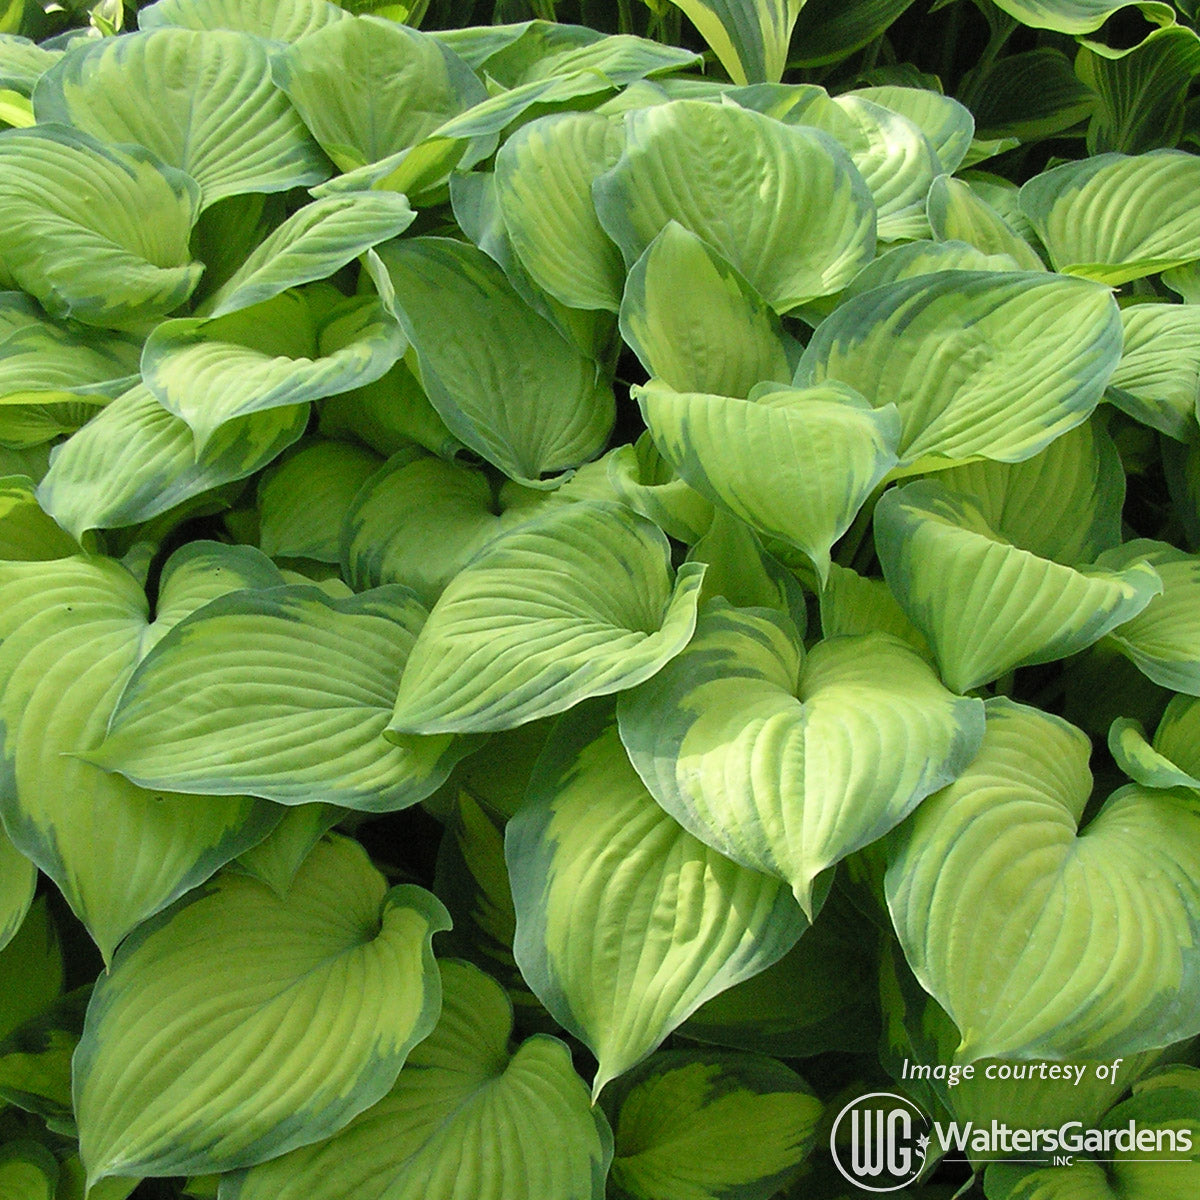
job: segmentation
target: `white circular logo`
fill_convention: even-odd
[[[830,1135],[830,1148],[835,1166],[845,1179],[862,1190],[879,1193],[899,1190],[914,1180],[924,1167],[929,1143],[930,1121],[917,1105],[903,1096],[890,1093],[869,1093],[847,1104],[834,1121]]]

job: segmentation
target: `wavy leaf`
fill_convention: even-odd
[[[1196,947],[1200,923],[1200,800],[1191,792],[1120,788],[1080,832],[1079,821],[1092,790],[1088,738],[1063,720],[1001,698],[988,702],[988,728],[981,751],[955,783],[924,803],[890,849],[886,881],[887,900],[905,955],[922,985],[944,1008],[962,1032],[956,1062],[992,1057],[1103,1059],[1170,1044],[1200,1031],[1200,1006],[1190,982],[1200,968]]]
[[[689,18],[715,53],[722,65],[736,83],[779,82],[786,66],[789,42],[804,0],[712,0],[672,0]]]
[[[872,289],[843,304],[819,326],[799,363],[794,382],[801,387],[838,379],[854,388],[877,407],[894,402],[902,417],[901,463],[982,457],[1013,463],[1032,456],[1093,412],[1121,353],[1119,311],[1107,287],[1039,272],[940,271]]]
[[[565,710],[587,697],[608,694],[641,683],[681,650],[692,634],[703,566],[685,563],[672,581],[666,537],[646,520],[612,504],[581,502],[552,509],[486,546],[446,587],[417,639],[401,681],[390,730],[395,733],[471,732],[504,729]]]
[[[632,111],[626,117],[626,142],[619,162],[595,181],[593,192],[601,225],[620,248],[630,268],[669,222],[675,221],[706,242],[747,279],[778,314],[842,288],[873,255],[875,240],[875,205],[866,184],[842,147],[820,131],[787,125],[738,106],[683,100]],[[759,194],[775,197],[771,205],[758,203]]]
[[[942,174],[934,180],[927,197],[928,217],[935,238],[941,242],[955,240],[965,242],[990,255],[1008,254],[1022,271],[1043,271],[1045,267],[1036,252],[1008,223],[1004,217],[973,191],[968,183]]]
[[[929,641],[948,686],[965,693],[1017,667],[1064,658],[1088,646],[1147,607],[1163,585],[1153,568],[1140,561],[1122,569],[1102,556],[1095,567],[1070,568],[1015,545],[990,527],[978,501],[967,495],[952,492],[933,481],[921,481],[884,494],[875,510],[875,541],[886,580],[908,617]]]
[[[320,589],[299,585],[262,592],[245,591],[219,598],[177,625],[142,661],[131,676],[112,715],[105,742],[85,755],[94,764],[119,772],[141,786],[208,795],[257,795],[284,805],[322,801],[368,812],[393,811],[416,803],[439,787],[467,746],[447,736],[383,739],[401,676],[427,612],[405,587],[378,588],[343,600],[330,600]]]
[[[1114,13],[1125,7],[1135,6],[1148,19],[1160,24],[1175,20],[1171,5],[1153,0],[997,0],[998,6],[1023,24],[1036,28],[1071,34],[1078,34],[1096,31]]]
[[[158,2],[140,9],[138,13],[138,26],[141,31],[171,27],[201,30],[223,29],[252,34],[271,40],[291,42],[327,24],[350,19],[350,14],[340,7],[325,0],[158,0]]]
[[[270,82],[266,50],[259,40],[246,34],[211,30],[161,29],[93,42],[72,50],[39,80],[33,100],[37,121],[67,123],[105,142],[140,144],[168,164],[185,172],[200,185],[203,209],[226,196],[252,192],[276,192],[316,184],[328,176],[328,166],[289,102]]]
[[[573,1067],[568,1047],[556,1038],[536,1033],[511,1053],[512,1007],[503,990],[490,977],[464,962],[441,961],[442,1015],[430,1035],[413,1049],[392,1091],[333,1138],[221,1180],[219,1200],[367,1200],[602,1200],[613,1137],[600,1111],[589,1106],[586,1089]]]
[[[959,169],[971,146],[975,131],[975,122],[970,110],[957,100],[928,89],[893,85],[860,88],[849,94],[863,98],[903,116],[920,128],[932,146],[945,174],[952,175]]]
[[[1192,305],[1145,303],[1123,309],[1124,345],[1121,359],[1110,381],[1107,398],[1129,416],[1179,441],[1188,442],[1195,436],[1200,390],[1200,308]]]
[[[440,981],[429,942],[448,923],[444,908],[431,894],[410,884],[391,889],[356,843],[338,837],[321,844],[303,864],[284,903],[261,882],[228,873],[147,924],[131,938],[94,990],[74,1068],[80,1151],[91,1182],[110,1175],[205,1173],[246,1166],[330,1135],[389,1092],[411,1048],[431,1031],[440,1010]]]
[[[793,945],[807,924],[785,886],[770,877],[734,863],[698,841],[657,806],[630,765],[606,705],[592,705],[562,720],[540,759],[523,805],[508,824],[504,843],[518,922],[513,950],[526,982],[559,1023],[588,1045],[599,1061],[592,1096],[643,1058],[705,1000],[770,965]]]
[[[786,880],[810,920],[824,896],[822,874],[847,855],[879,838],[907,815],[923,797],[952,780],[970,760],[983,733],[980,702],[954,696],[942,686],[927,663],[899,641],[879,634],[820,642],[807,656],[788,620],[765,609],[738,610],[716,602],[706,607],[689,647],[649,682],[619,701],[620,734],[637,771],[658,802],[694,835],[741,864]],[[869,744],[870,772],[858,767]]]

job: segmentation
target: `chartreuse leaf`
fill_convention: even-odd
[[[490,543],[447,585],[413,647],[400,685],[390,730],[398,734],[501,730],[566,710],[585,698],[615,692],[641,683],[681,650],[693,632],[703,566],[685,563],[672,580],[667,538],[647,520],[611,503],[583,501],[551,509]]]
[[[519,481],[532,481],[582,463],[600,452],[614,421],[615,403],[610,386],[598,378],[597,367],[521,299],[498,267],[482,250],[450,238],[407,238],[380,248],[395,292],[397,315],[418,355],[424,387],[443,420],[466,445]]]
[[[586,1087],[573,1068],[569,1048],[558,1039],[537,1033],[511,1052],[512,1007],[502,988],[476,967],[454,960],[441,962],[442,1015],[431,1033],[413,1049],[391,1092],[330,1139],[221,1180],[220,1200],[423,1200],[603,1200],[613,1137],[600,1110],[589,1105]]]
[[[19,476],[0,477],[0,561],[27,561],[50,560],[79,553],[80,546],[41,510],[35,497],[33,484],[27,477]]]
[[[844,303],[874,288],[943,271],[984,271],[1009,272],[1016,269],[1018,263],[1008,255],[987,255],[968,243],[956,241],[944,242],[919,240],[898,246],[885,252],[857,274],[839,298],[839,303]]]
[[[877,407],[894,402],[903,421],[899,451],[903,465],[924,459],[964,459],[980,456],[1010,463],[1029,458],[1067,430],[1081,423],[1097,405],[1122,349],[1119,312],[1108,287],[1041,272],[941,271],[874,288],[843,304],[819,326],[796,368],[795,384],[807,387],[833,379],[849,384]]]
[[[350,19],[350,13],[326,0],[160,0],[138,11],[138,28],[144,30],[172,27],[203,30],[224,29],[253,34],[267,39],[290,42],[328,24]]]
[[[41,1117],[56,1130],[75,1132],[71,1090],[71,1060],[79,1039],[90,987],[83,987],[58,998],[51,997],[35,1015],[0,1039],[0,1099]]]
[[[1101,555],[1098,565],[1120,571],[1147,562],[1162,578],[1162,593],[1137,614],[1112,631],[1111,640],[1144,674],[1161,686],[1192,695],[1200,695],[1200,557],[1189,555],[1168,544],[1147,539],[1137,539]]]
[[[207,1173],[247,1166],[330,1135],[389,1092],[410,1049],[431,1031],[440,1010],[440,980],[431,950],[431,937],[449,925],[443,905],[422,888],[404,884],[391,890],[358,844],[338,836],[319,845],[300,868],[286,901],[248,876],[229,872],[136,931],[95,989],[73,1068],[81,1156],[91,1182],[110,1175]]]
[[[0,236],[0,272],[35,297],[53,317],[71,317],[87,324],[116,328],[137,327],[183,304],[198,283],[203,267],[189,261],[188,238],[196,216],[199,197],[194,182],[136,146],[109,147],[76,130],[38,127],[0,132],[0,200],[7,215]]]
[[[1200,789],[1200,699],[1178,694],[1168,704],[1151,743],[1146,740],[1144,728],[1139,721],[1128,718],[1117,718],[1109,729],[1108,744],[1116,763],[1129,777],[1145,787],[1161,788],[1186,787]]]
[[[156,621],[148,621],[146,598],[131,575],[111,559],[76,557],[45,563],[0,563],[0,721],[4,733],[0,765],[0,811],[13,842],[55,881],[106,957],[129,930],[267,834],[279,816],[266,804],[243,797],[211,800],[148,792],[92,766],[78,757],[101,744],[116,700],[142,654],[188,612],[232,588],[278,583],[278,572],[257,551],[195,543],[173,556],[163,576]]]
[[[668,1195],[696,1200],[768,1200],[779,1191],[814,1147],[821,1104],[798,1074],[766,1057],[710,1051],[669,1051],[656,1054],[618,1083],[604,1105],[614,1116],[615,1150],[609,1191],[619,1200],[657,1200]]]
[[[951,695],[917,653],[885,634],[820,641],[807,656],[789,620],[766,609],[735,609],[716,601],[705,608],[690,646],[648,683],[620,699],[620,734],[635,768],[659,803],[697,837],[740,863],[786,880],[810,919],[824,898],[818,878],[845,856],[875,840],[902,820],[922,798],[956,777],[975,752],[983,732],[981,703]],[[858,766],[865,745],[872,746],[869,773]]]
[[[464,61],[434,38],[393,21],[365,15],[351,21],[334,22],[306,36],[273,58],[271,69],[278,86],[285,91],[318,142],[343,172],[353,170],[415,146],[454,116],[487,99],[487,91]]]
[[[236,418],[274,408],[285,408],[354,389],[380,378],[402,355],[406,343],[399,326],[376,297],[364,296],[345,300],[324,315],[314,310],[302,292],[289,290],[255,306],[216,319],[184,318],[162,323],[151,333],[142,356],[143,381],[165,409],[184,420],[195,434],[198,446],[207,447],[217,430]]]
[[[772,964],[794,944],[807,923],[783,884],[769,876],[734,863],[691,836],[655,803],[630,765],[606,705],[590,705],[561,720],[539,761],[522,806],[506,826],[506,855],[517,917],[514,952],[526,982],[559,1023],[589,1046],[599,1061],[592,1096],[643,1058],[705,1000]]]
[[[252,192],[276,192],[318,183],[328,176],[328,166],[286,97],[270,83],[266,48],[257,38],[238,32],[166,28],[88,43],[72,50],[39,80],[33,100],[38,122],[64,122],[105,142],[141,144],[164,162],[183,171],[200,185],[203,208],[226,196]],[[140,227],[154,228],[143,219]]]
[[[145,786],[208,795],[257,795],[285,805],[319,801],[367,811],[392,811],[414,804],[440,786],[465,747],[448,736],[383,739],[403,669],[427,612],[406,588],[392,586],[334,601],[318,588],[298,585],[264,591],[242,591],[214,601],[175,627],[140,664],[123,690],[102,745],[86,753],[89,760]]]
[[[989,528],[1003,539],[1031,553],[1068,566],[1094,561],[1100,553],[1121,543],[1121,516],[1125,495],[1125,478],[1117,448],[1102,425],[1095,418],[1067,432],[1033,457],[1017,463],[1000,463],[982,460],[957,466],[937,474],[936,483],[971,498]]]
[[[829,568],[831,545],[846,531],[863,502],[897,461],[895,450],[900,434],[900,418],[893,406],[873,409],[852,388],[833,382],[802,389],[783,387],[762,389],[751,400],[673,391],[653,382],[633,390],[648,428],[663,456],[694,489],[765,535],[794,545],[810,557],[823,580]]]
[[[1016,667],[1062,659],[1087,647],[1146,608],[1164,586],[1153,568],[1141,559],[1107,564],[1103,555],[1095,567],[1070,567],[1015,545],[990,525],[979,500],[928,480],[884,493],[875,510],[875,542],[886,580],[907,616],[929,641],[948,686],[965,693]]]
[[[1200,1073],[1193,1066],[1169,1066],[1133,1084],[1133,1097],[1114,1108],[1088,1132],[1070,1130],[1080,1138],[1089,1153],[1071,1156],[1070,1165],[1025,1165],[1018,1162],[992,1162],[985,1172],[987,1200],[1186,1200],[1200,1184],[1200,1164],[1197,1160],[1197,1146],[1200,1142]]]
[[[231,867],[243,872],[264,883],[280,897],[285,899],[300,868],[321,839],[344,815],[343,810],[325,803],[304,803],[289,808],[273,831],[260,843],[239,855]]]
[[[620,123],[595,113],[559,113],[527,123],[506,140],[496,156],[495,175],[498,207],[515,251],[526,271],[540,287],[569,308],[618,310],[625,274],[620,252],[600,226],[591,195],[591,183],[603,171],[612,166],[620,153],[622,139]]]
[[[954,240],[965,242],[988,254],[1006,254],[1012,257],[1021,270],[1044,271],[1044,265],[1032,247],[1012,229],[1002,215],[974,192],[968,183],[942,175],[933,181],[927,196],[928,220],[936,239],[943,242]]]
[[[89,529],[118,527],[142,522],[210,489],[244,477],[262,468],[302,435],[307,423],[308,405],[299,405],[256,412],[223,424],[198,453],[189,424],[162,407],[148,388],[140,384],[117,399],[58,449],[53,464],[36,492],[40,504],[62,527],[78,538]]]
[[[339,562],[341,527],[359,489],[382,465],[379,456],[361,447],[338,441],[317,441],[309,444],[264,476],[259,488],[260,547],[268,556],[304,558],[333,563]]]
[[[1177,144],[1184,127],[1184,100],[1191,81],[1200,71],[1200,37],[1186,26],[1172,25],[1152,31],[1138,46],[1117,51],[1098,42],[1084,41],[1076,61],[1077,76],[1101,98],[1088,130],[1087,147],[1090,153],[1112,151],[1135,153]]]
[[[141,345],[139,339],[113,332],[102,332],[50,321],[26,294],[19,292],[0,292],[0,401],[5,407],[30,402],[51,403],[75,399],[100,401],[124,392],[137,381]]]
[[[358,589],[397,582],[410,588],[431,607],[444,588],[478,551],[508,530],[536,515],[518,501],[531,495],[538,504],[548,495],[507,482],[496,491],[483,471],[464,465],[444,461],[412,447],[395,455],[363,485],[348,510],[342,529],[341,554],[346,578]]]
[[[1175,15],[1170,5],[1153,0],[997,0],[998,6],[1025,25],[1041,29],[1047,29],[1062,33],[1079,34],[1095,31],[1115,12],[1131,5],[1137,7],[1146,18],[1160,24],[1173,22]]]
[[[807,103],[796,107],[797,116],[787,116],[788,122],[814,126],[827,132],[847,151],[871,192],[877,208],[877,230],[879,239],[886,242],[928,235],[924,198],[941,167],[935,151],[917,123],[859,94],[830,98],[819,93]]]
[[[21,926],[33,900],[38,874],[37,868],[33,862],[18,850],[4,829],[0,825],[0,951],[9,944]]]
[[[63,50],[43,47],[28,38],[8,33],[0,33],[0,84],[23,95],[28,96],[39,77],[62,56]]]
[[[1114,286],[1200,259],[1200,219],[1191,200],[1200,181],[1200,158],[1182,151],[1161,150],[1139,155],[1103,154],[1055,167],[1031,179],[1020,191],[1020,204],[1045,245],[1056,270]]]
[[[57,1161],[48,1149],[34,1141],[15,1141],[0,1147],[0,1199],[5,1200],[55,1200],[59,1171]]]
[[[201,305],[200,316],[216,317],[258,304],[294,286],[326,278],[375,245],[401,234],[416,218],[404,196],[389,192],[370,192],[323,198],[303,207],[258,244],[233,275]]]
[[[930,662],[935,659],[924,636],[907,617],[884,580],[860,575],[852,569],[833,563],[819,597],[822,634],[827,638],[843,635],[860,635],[874,632],[888,634],[905,642]]]
[[[682,100],[630,112],[626,117],[626,141],[620,161],[595,181],[593,191],[600,223],[621,249],[629,268],[672,219],[709,244],[747,280],[779,314],[815,298],[838,292],[873,256],[875,244],[875,204],[865,182],[843,149],[819,130],[787,125],[739,106]],[[758,195],[772,195],[772,204],[759,203]]]
[[[961,166],[970,148],[975,130],[975,123],[970,110],[958,101],[932,90],[896,85],[887,85],[858,89],[849,94],[867,99],[908,119],[921,129],[935,151],[943,173],[951,175]]]
[[[714,518],[714,506],[677,476],[673,468],[662,458],[649,433],[645,432],[631,445],[626,443],[606,455],[608,477],[619,501],[654,522],[669,536],[687,544],[695,543],[710,527]]]
[[[744,398],[761,381],[789,382],[792,374],[794,341],[783,330],[778,317],[739,272],[696,235],[673,220],[658,234],[630,270],[620,308],[620,332],[650,375],[675,390]]]
[[[672,0],[687,16],[700,32],[732,79],[738,84],[776,82],[781,79],[787,63],[789,40],[805,0],[710,0]]]
[[[1195,435],[1200,389],[1200,307],[1192,304],[1137,304],[1122,310],[1124,341],[1123,355],[1110,381],[1107,399],[1127,414],[1181,442],[1191,441]]]
[[[1081,834],[1078,823],[1092,791],[1088,737],[1063,720],[1001,698],[988,701],[988,726],[981,751],[955,782],[923,805],[894,840],[885,880],[888,905],[907,960],[924,988],[942,1005],[962,1034],[955,1058],[963,1063],[989,1057],[1104,1058],[1167,1045],[1200,1031],[1200,1006],[1190,982],[1200,968],[1196,951],[1200,914],[1200,798],[1184,790],[1154,791],[1131,785],[1114,792]]]

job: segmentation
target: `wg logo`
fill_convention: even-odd
[[[860,1189],[872,1192],[889,1192],[898,1190],[914,1180],[924,1166],[929,1140],[930,1121],[916,1105],[904,1097],[889,1093],[872,1093],[858,1098],[845,1106],[834,1121],[830,1136],[830,1147],[835,1165],[844,1178]]]

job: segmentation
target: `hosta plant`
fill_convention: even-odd
[[[1200,1130],[1200,294],[1195,5],[1094,0],[656,0],[652,3],[334,5],[327,0],[163,0],[144,8],[0,5],[0,945],[0,1197],[237,1200],[833,1200],[850,1194],[838,1155],[838,1111],[866,1093],[901,1093],[934,1121]],[[1191,1196],[1200,1184],[1194,1155],[1032,1162],[934,1143],[903,1194],[1033,1200]]]

